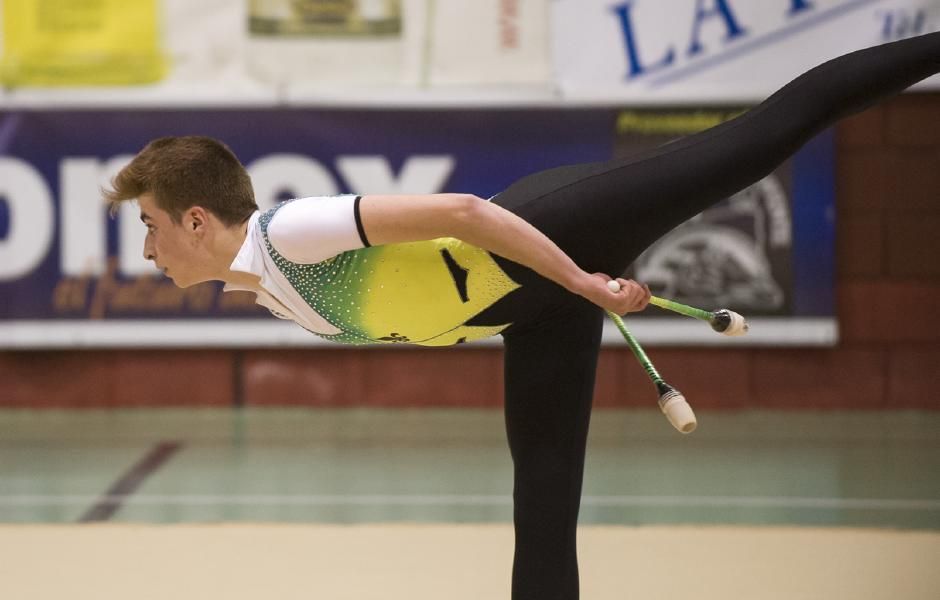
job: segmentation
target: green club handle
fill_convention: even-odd
[[[692,307],[670,300],[654,296],[650,297],[650,303],[661,308],[698,319],[706,321],[711,321],[713,314],[712,312]]]

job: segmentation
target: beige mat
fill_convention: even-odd
[[[508,599],[512,538],[510,526],[406,525],[332,526],[234,524],[151,526],[122,525],[0,526],[0,597],[4,600],[218,599],[431,600]],[[707,600],[835,600],[840,599],[935,600],[940,598],[940,533],[857,529],[646,527],[583,527],[580,534],[582,597],[586,600],[660,599]]]

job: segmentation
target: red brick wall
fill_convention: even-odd
[[[660,372],[699,408],[874,409],[925,408],[940,410],[940,317],[933,314],[940,301],[940,94],[907,94],[840,124],[837,130],[837,288],[841,343],[833,349],[709,349],[653,348],[649,351]],[[423,406],[498,406],[501,402],[501,352],[496,349],[460,349],[181,351],[0,352],[0,406],[71,407],[113,406],[198,405]],[[598,373],[596,406],[654,406],[655,392],[628,350],[619,348],[604,350]]]
[[[837,181],[837,250],[839,314],[843,342],[836,351],[842,358],[853,356],[854,375],[846,379],[846,393],[872,396],[872,407],[940,409],[940,321],[932,314],[940,305],[940,102],[940,94],[906,94],[845,122],[838,128]]]

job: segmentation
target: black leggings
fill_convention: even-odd
[[[797,78],[754,109],[719,126],[665,145],[643,155],[597,163],[560,167],[525,177],[492,200],[527,220],[561,247],[584,271],[619,275],[645,250],[664,234],[715,203],[760,180],[814,136],[841,118],[858,112],[940,70],[940,32],[852,53],[832,60]],[[522,266],[496,258],[522,287],[473,320],[478,324],[514,323],[505,333],[505,409],[508,438],[514,465],[514,514],[516,541],[512,586],[514,600],[572,600],[578,598],[576,534],[587,435],[604,312]]]

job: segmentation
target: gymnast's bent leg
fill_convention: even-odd
[[[940,71],[940,32],[857,51],[828,61],[798,77],[755,108],[724,124],[667,144],[640,156],[597,163],[560,167],[525,177],[492,200],[527,220],[553,240],[584,269],[618,275],[658,238],[713,204],[760,180],[820,131],[839,120]]]
[[[576,535],[586,444],[603,318],[602,310],[583,299],[568,295],[567,300],[551,317],[505,334],[505,411],[507,434],[514,467],[514,508],[515,550],[512,580],[512,600],[577,600],[579,592]]]

